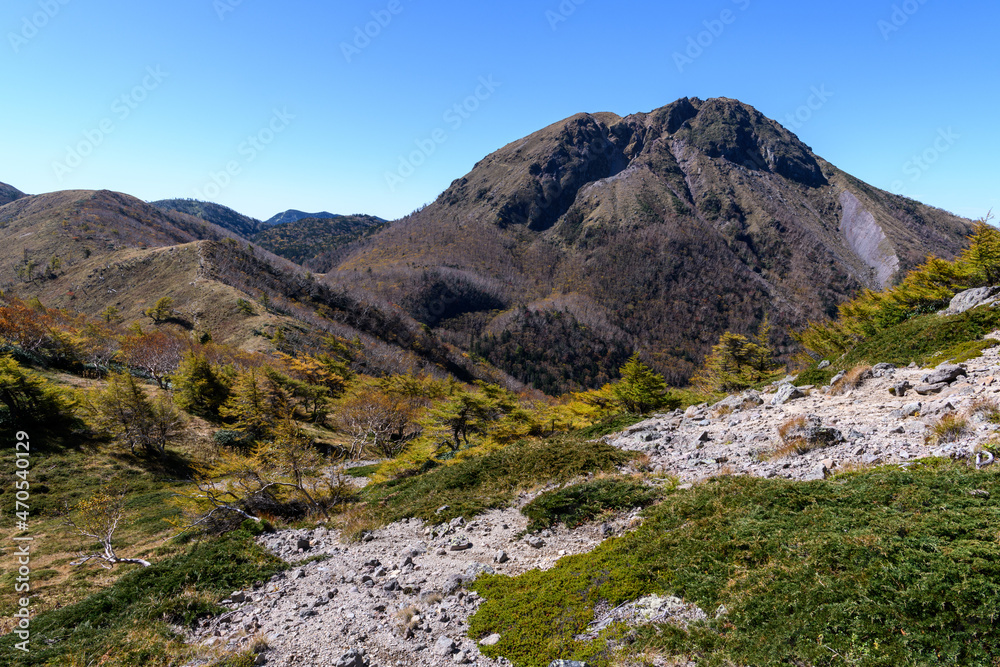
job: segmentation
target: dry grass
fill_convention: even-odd
[[[831,387],[830,393],[833,395],[839,395],[847,393],[860,387],[864,382],[872,377],[872,366],[862,365],[853,368]]]
[[[818,420],[810,420],[801,415],[789,419],[778,427],[778,435],[781,442],[770,450],[762,452],[758,455],[761,460],[774,460],[795,455],[802,455],[825,446],[832,444],[831,430],[822,428]]]
[[[360,503],[348,507],[334,518],[335,526],[340,530],[343,537],[349,541],[358,541],[364,533],[374,530],[383,524],[375,512],[369,508],[368,503]]]
[[[930,432],[925,439],[926,444],[931,445],[936,445],[956,442],[969,431],[969,423],[966,417],[952,413],[945,415],[935,424],[931,427]]]
[[[993,423],[1000,423],[1000,405],[995,399],[984,397],[979,397],[964,411],[964,415],[970,420],[976,418]]]
[[[713,410],[712,414],[714,418],[720,418],[725,417],[731,415],[734,411],[733,407],[729,405],[723,405]]]

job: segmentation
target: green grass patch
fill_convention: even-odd
[[[554,659],[587,660],[600,667],[611,664],[606,645],[573,641],[593,618],[594,605],[604,600],[613,606],[654,593],[678,595],[712,614],[723,604],[729,613],[688,633],[666,625],[642,627],[627,650],[638,654],[649,648],[669,656],[696,656],[703,665],[862,665],[867,666],[934,665],[996,665],[1000,659],[997,602],[1000,598],[1000,484],[996,473],[979,472],[944,461],[906,471],[888,467],[809,484],[741,477],[721,477],[687,491],[668,492],[663,502],[647,510],[645,523],[633,533],[605,542],[590,554],[562,558],[552,570],[530,572],[515,578],[497,575],[482,577],[471,586],[487,600],[470,622],[470,636],[477,639],[495,632],[502,636],[499,645],[482,648],[490,656],[507,656],[517,667],[545,667]],[[992,499],[969,495],[974,489],[988,490]]]
[[[563,522],[569,528],[576,527],[608,511],[624,510],[651,505],[659,496],[660,492],[632,479],[606,478],[572,486],[542,494],[520,510],[530,520],[528,531],[541,530]]]
[[[623,414],[619,414],[591,426],[576,431],[572,434],[577,437],[585,439],[596,439],[610,434],[617,433],[645,420],[647,418],[641,415]]]
[[[587,472],[612,472],[633,456],[607,444],[570,436],[557,436],[549,439],[524,441],[485,455],[434,468],[417,476],[368,486],[362,492],[362,498],[376,508],[381,521],[390,522],[412,517],[433,521],[445,521],[460,516],[470,517],[488,510],[510,505],[519,489],[548,482],[564,483]],[[435,511],[446,504],[450,508],[439,515]]]
[[[811,368],[798,375],[796,379],[792,384],[798,387],[809,386],[814,386],[821,387],[828,386],[835,375],[837,371],[831,371],[829,368],[821,370],[815,368]]]
[[[347,468],[343,472],[350,477],[359,478],[363,478],[370,477],[375,474],[381,464],[375,464],[371,465]]]
[[[109,588],[72,605],[44,613],[32,620],[31,651],[25,655],[12,647],[19,640],[13,634],[0,638],[0,656],[17,656],[20,665],[40,665],[63,664],[75,660],[75,664],[167,665],[188,650],[167,624],[187,626],[195,620],[223,611],[215,602],[224,595],[269,577],[287,565],[258,546],[252,540],[256,527],[249,526],[244,529],[195,544],[186,552],[147,568],[137,569],[124,576]],[[115,656],[107,662],[101,656]],[[134,641],[137,636],[146,641]]]
[[[989,308],[978,308],[959,315],[944,317],[932,314],[912,318],[868,340],[862,341],[834,365],[841,370],[862,364],[890,363],[902,366],[915,362],[922,366],[936,365],[947,360],[965,361],[979,356],[983,350],[1000,343],[991,340],[983,341],[984,336],[1000,328],[1000,311]]]

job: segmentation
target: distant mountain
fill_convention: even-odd
[[[300,267],[248,242],[230,230],[185,213],[160,209],[128,195],[109,191],[68,191],[21,198],[0,208],[0,294],[24,298],[39,298],[44,305],[99,316],[111,305],[125,322],[151,326],[144,311],[162,297],[172,297],[176,316],[167,326],[181,328],[196,339],[210,333],[213,339],[247,349],[274,350],[273,333],[282,330],[286,349],[321,352],[329,335],[360,342],[354,364],[357,371],[377,375],[395,372],[424,372],[466,380],[484,379],[520,389],[520,384],[489,366],[472,360],[437,338],[400,309],[380,301],[365,291],[317,283]]]
[[[11,202],[26,196],[24,193],[13,187],[4,183],[0,183],[0,206]]]
[[[243,237],[248,238],[254,234],[266,228],[265,223],[253,218],[243,215],[232,209],[218,204],[190,199],[170,199],[153,202],[150,204],[162,210],[181,212],[207,221],[229,230]]]
[[[385,220],[376,217],[363,215],[349,215],[322,219],[310,217],[291,222],[282,223],[263,230],[252,237],[253,243],[289,260],[321,273],[336,265],[348,245],[366,237],[388,224]]]
[[[673,383],[685,383],[723,331],[751,332],[769,315],[781,353],[793,348],[786,332],[810,319],[835,314],[838,305],[862,289],[886,287],[931,253],[948,258],[959,252],[971,227],[967,220],[869,186],[818,157],[791,132],[748,105],[732,99],[682,99],[660,109],[623,118],[611,113],[579,114],[512,143],[484,158],[429,206],[389,226],[359,244],[323,279],[333,284],[360,284],[405,308],[415,318],[520,379],[550,391],[597,385],[617,368],[624,352],[636,349]]]
[[[271,226],[285,224],[308,218],[323,219],[334,219],[342,216],[326,212],[314,213],[307,213],[292,209],[278,214],[264,222],[266,225]]]

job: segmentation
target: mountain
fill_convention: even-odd
[[[229,230],[193,216],[156,207],[125,194],[106,191],[66,191],[22,198],[0,207],[0,246],[9,249],[0,255],[0,292],[23,299],[38,298],[46,306],[98,316],[111,306],[126,323],[137,322],[148,328],[152,321],[143,313],[162,297],[171,297],[176,315],[167,326],[198,339],[209,334],[215,340],[247,349],[317,351],[325,349],[324,339],[332,335],[358,344],[357,371],[379,375],[392,372],[424,372],[466,380],[483,379],[519,388],[519,384],[484,364],[476,363],[429,332],[400,309],[353,288],[319,284],[299,266],[252,245]]]
[[[243,237],[247,238],[266,228],[266,224],[260,221],[241,214],[234,210],[218,204],[190,199],[170,199],[153,202],[150,205],[166,211],[173,211],[187,214],[207,221],[231,231]]]
[[[368,236],[385,226],[387,222],[380,218],[364,215],[352,215],[327,218],[306,218],[269,227],[251,237],[253,243],[277,255],[304,266],[314,271],[322,273],[338,263],[348,245]]]
[[[652,112],[620,117],[612,113],[578,114],[504,147],[482,160],[427,207],[395,223],[355,247],[323,280],[366,286],[443,335],[526,382],[554,390],[597,385],[617,368],[625,352],[636,349],[674,384],[685,382],[723,331],[752,332],[767,317],[782,332],[837,311],[838,304],[863,289],[887,286],[931,253],[950,258],[962,247],[970,221],[867,185],[820,158],[791,132],[751,107],[733,99],[684,99]],[[787,335],[775,334],[774,342],[786,356],[793,348]]]
[[[25,197],[26,195],[14,187],[4,183],[0,183],[0,206],[16,200]]]
[[[314,213],[307,213],[297,210],[291,209],[284,212],[280,213],[265,221],[265,224],[269,226],[285,224],[308,218],[325,219],[331,219],[341,217],[339,215],[326,212]]]

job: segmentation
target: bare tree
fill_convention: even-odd
[[[110,569],[119,563],[136,564],[146,567],[152,566],[150,562],[139,558],[123,558],[118,556],[113,545],[114,536],[123,519],[126,503],[127,487],[111,485],[101,489],[92,497],[79,503],[67,513],[66,524],[75,529],[81,536],[93,539],[100,543],[103,548],[102,553],[81,554],[79,559],[71,564],[80,565],[91,560],[99,560],[103,568]]]

